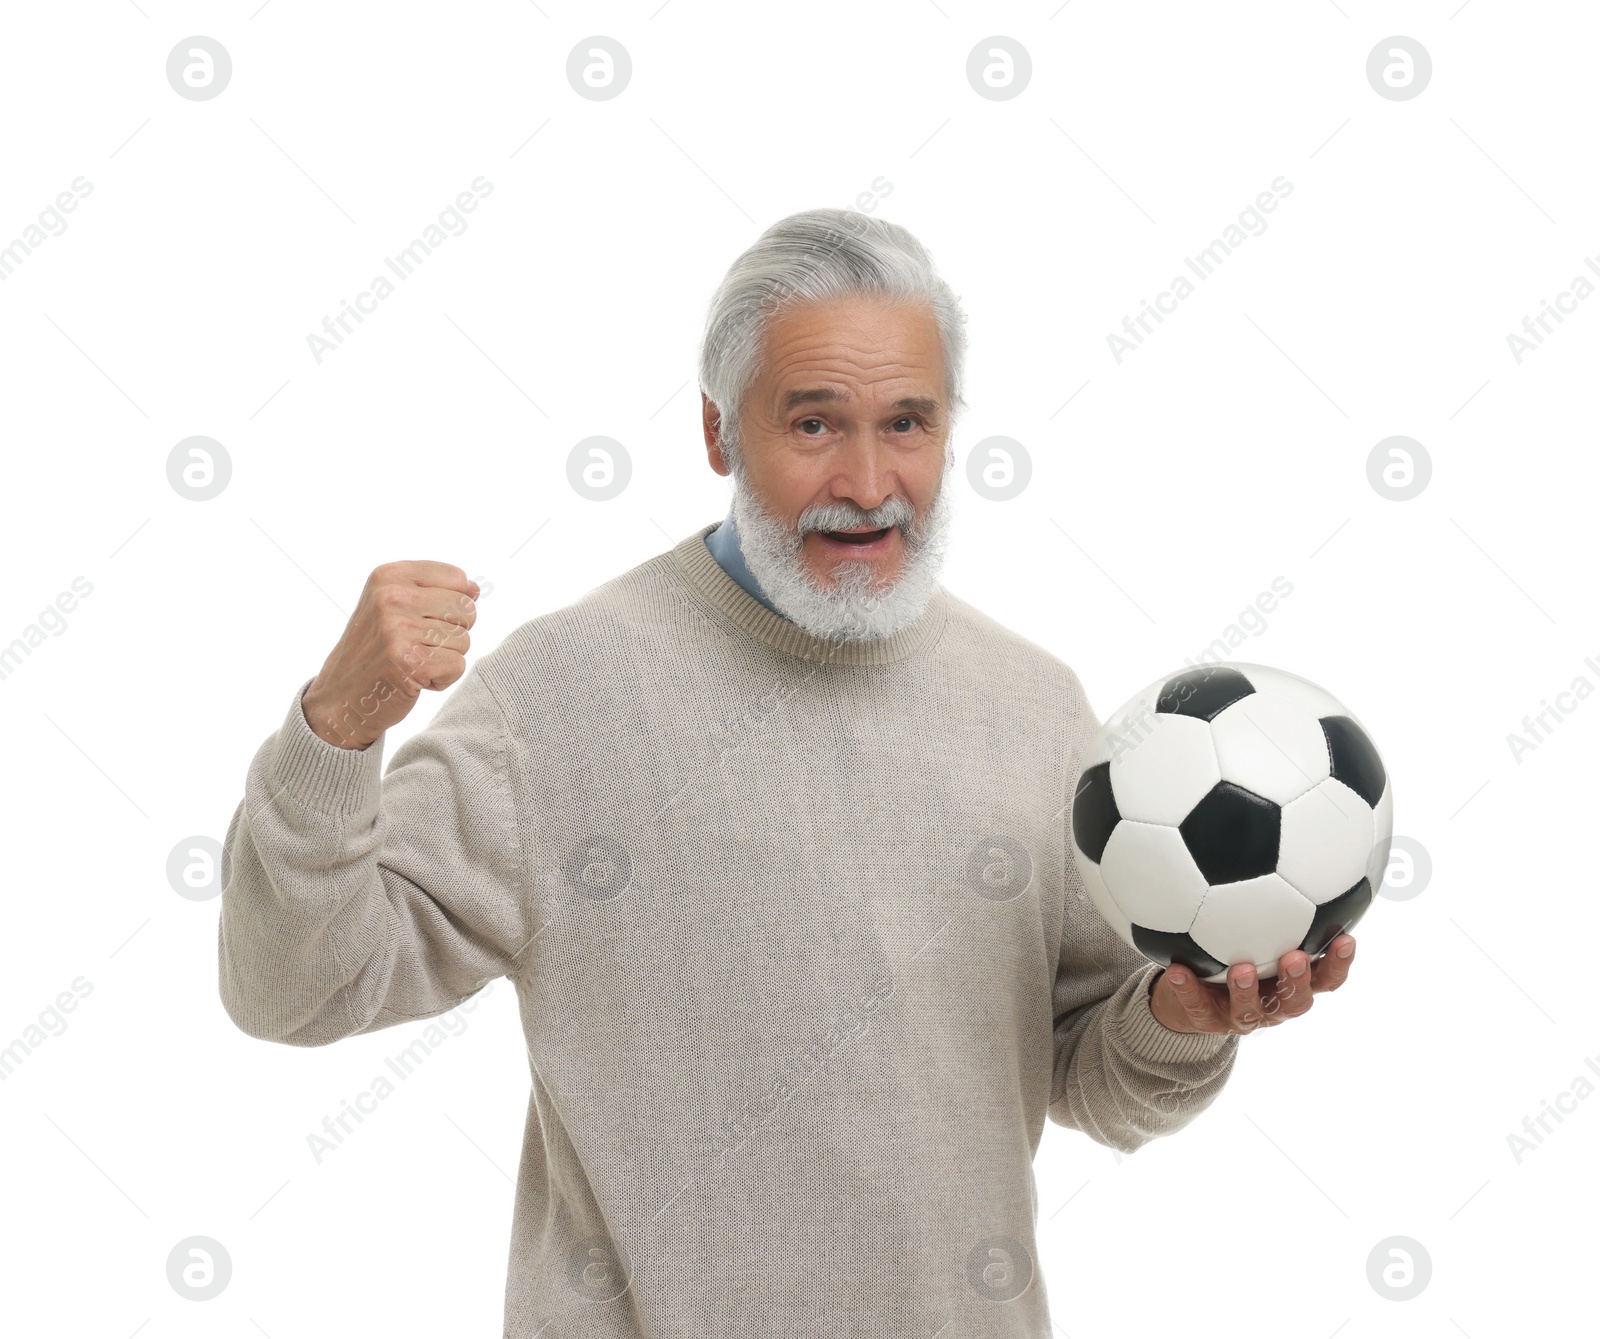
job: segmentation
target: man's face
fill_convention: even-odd
[[[736,466],[716,445],[717,407],[702,395],[709,461],[717,473],[736,477],[735,517],[747,562],[765,591],[787,615],[821,635],[884,636],[915,616],[932,590],[949,512],[942,485],[950,464],[942,352],[932,310],[860,298],[790,309],[768,325],[761,373],[744,398]],[[837,532],[875,532],[862,542]]]

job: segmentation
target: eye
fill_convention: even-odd
[[[803,420],[797,425],[803,430],[806,424],[813,423],[821,425],[825,428],[827,426],[818,418],[812,417]],[[802,431],[804,435],[819,435],[817,434]]]
[[[922,424],[920,417],[914,416],[904,416],[894,422],[898,423],[909,423]],[[909,427],[906,431],[910,431]]]

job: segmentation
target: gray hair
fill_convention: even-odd
[[[855,297],[872,297],[930,307],[937,322],[943,356],[947,417],[952,422],[966,407],[962,392],[967,319],[953,290],[937,274],[928,250],[903,226],[846,209],[820,208],[795,213],[774,223],[734,261],[710,302],[699,357],[700,389],[720,410],[719,441],[731,464],[738,464],[742,399],[759,375],[762,345],[769,321],[792,306]]]

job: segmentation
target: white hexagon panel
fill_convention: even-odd
[[[1209,889],[1189,931],[1196,944],[1224,968],[1204,979],[1225,981],[1227,967],[1250,961],[1261,977],[1276,976],[1278,957],[1298,946],[1311,926],[1316,911],[1309,901],[1278,875],[1270,874]]]
[[[1327,742],[1318,718],[1301,704],[1279,697],[1251,693],[1225,708],[1209,723],[1222,777],[1277,803],[1285,806],[1329,777],[1330,761]]]
[[[1313,903],[1318,905],[1344,893],[1364,878],[1373,849],[1374,811],[1345,784],[1330,777],[1282,809],[1278,873]]]
[[[1221,777],[1208,723],[1169,714],[1154,714],[1131,725],[1128,733],[1113,740],[1109,766],[1112,788],[1119,797],[1119,809],[1123,818],[1137,822],[1177,825]]]
[[[1109,894],[1130,921],[1157,931],[1187,931],[1207,891],[1207,884],[1193,860],[1177,828],[1125,820],[1119,823],[1106,846],[1099,867]]]

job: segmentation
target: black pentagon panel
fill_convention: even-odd
[[[1079,848],[1091,861],[1098,864],[1111,834],[1121,817],[1112,791],[1108,761],[1088,768],[1080,775],[1073,804],[1072,821],[1074,838]]]
[[[1386,780],[1385,771],[1377,750],[1361,727],[1348,716],[1333,716],[1319,719],[1329,750],[1331,775],[1363,798],[1370,806],[1375,807],[1382,795]]]
[[[1314,957],[1324,952],[1328,946],[1339,934],[1351,930],[1372,903],[1372,892],[1368,879],[1364,877],[1349,890],[1317,906],[1310,929],[1299,947],[1310,956]]]
[[[1256,692],[1254,687],[1240,671],[1228,667],[1198,666],[1172,677],[1163,686],[1157,700],[1155,712],[1189,716],[1210,721],[1235,702]]]
[[[1227,966],[1208,955],[1187,932],[1160,932],[1133,923],[1131,935],[1136,947],[1153,961],[1166,965],[1176,962],[1188,967],[1200,977],[1205,978],[1225,970]]]
[[[1273,873],[1277,868],[1281,823],[1280,806],[1231,782],[1221,781],[1202,797],[1178,829],[1200,872],[1210,885],[1230,883]]]

